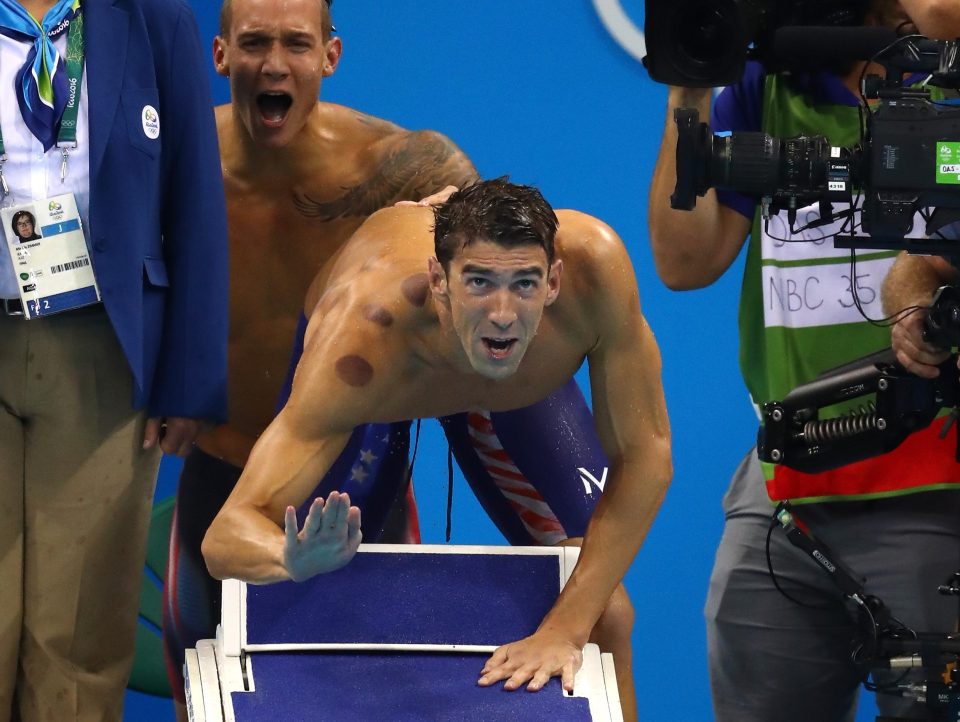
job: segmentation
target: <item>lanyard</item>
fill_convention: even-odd
[[[61,117],[56,146],[61,151],[61,183],[66,181],[69,150],[77,148],[77,125],[84,58],[83,17],[82,11],[78,11],[70,21],[67,36],[66,69],[69,95]],[[3,196],[9,195],[9,188],[3,176],[3,165],[7,159],[2,133],[0,128],[0,190]]]

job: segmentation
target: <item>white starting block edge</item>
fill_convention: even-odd
[[[188,714],[191,722],[235,722],[231,693],[255,691],[253,660],[257,651],[400,651],[419,652],[492,653],[496,647],[475,645],[345,644],[304,644],[248,645],[246,639],[246,583],[233,579],[224,580],[221,624],[217,629],[217,640],[199,640],[196,650],[188,650],[186,665]],[[573,697],[587,697],[592,718],[597,721],[623,722],[612,654],[600,654],[597,645],[589,644],[583,650],[584,663],[575,678]],[[559,563],[559,585],[561,590],[572,573],[579,557],[579,547],[534,547],[514,546],[361,544],[358,553],[484,554],[556,556]],[[201,681],[199,700],[190,679]]]
[[[185,697],[189,720],[193,722],[223,722],[222,698],[218,670],[216,643],[212,640],[200,640],[196,649],[186,650],[185,669]]]

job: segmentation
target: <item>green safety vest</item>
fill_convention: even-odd
[[[850,251],[835,249],[829,236],[843,223],[790,235],[785,213],[771,219],[768,234],[764,229],[758,208],[754,218],[746,260],[739,316],[741,369],[753,402],[759,409],[765,402],[783,399],[792,389],[814,379],[818,374],[890,345],[889,330],[865,322],[853,299],[854,286],[864,311],[872,318],[882,318],[880,287],[897,254],[893,251],[857,251],[855,279],[851,276]],[[807,502],[841,498],[875,498],[960,484],[960,466],[955,459],[956,441],[952,434],[946,439],[938,438],[946,418],[939,418],[927,428],[913,434],[892,452],[823,473],[807,474],[782,466],[763,464],[769,498]],[[788,78],[771,74],[766,78],[763,102],[763,131],[784,139],[801,135],[825,135],[833,146],[851,146],[859,141],[859,116],[857,107],[820,103],[791,87]],[[825,419],[853,410],[862,399],[821,410]],[[798,211],[798,228],[819,215],[816,205]],[[924,227],[918,222],[913,233],[920,234]],[[803,238],[810,242],[783,242]]]

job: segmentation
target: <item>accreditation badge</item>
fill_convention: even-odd
[[[18,282],[20,296],[26,319],[54,314],[99,302],[101,298],[94,274],[74,195],[70,193],[11,206],[0,209],[6,244]]]

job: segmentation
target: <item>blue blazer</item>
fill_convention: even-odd
[[[90,143],[90,197],[89,234],[92,256],[105,307],[135,378],[134,406],[147,406],[151,415],[199,418],[221,421],[226,417],[226,367],[228,316],[228,256],[225,205],[217,138],[206,62],[192,10],[183,0],[83,0]],[[150,138],[144,126],[148,105],[159,114],[159,138]]]

